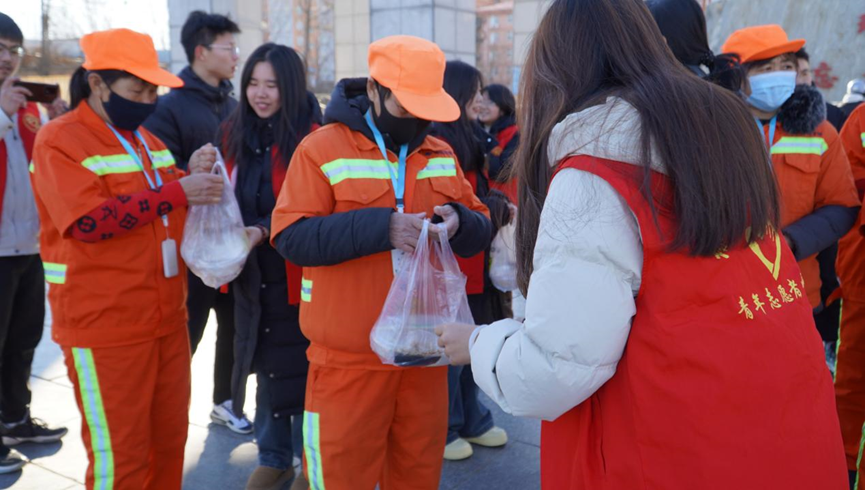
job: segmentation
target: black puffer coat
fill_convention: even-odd
[[[171,152],[179,168],[186,170],[192,153],[207,143],[214,143],[219,126],[235,108],[238,103],[231,95],[233,88],[230,81],[222,81],[219,87],[210,86],[199,77],[187,66],[177,75],[184,81],[184,85],[159,98],[156,112],[144,122],[144,126],[162,140]]]
[[[241,274],[232,284],[235,300],[235,362],[232,380],[235,412],[240,413],[244,404],[246,379],[251,373],[272,378],[272,389],[265,395],[270,397],[274,418],[301,414],[303,410],[308,363],[306,353],[309,343],[301,332],[298,319],[299,311],[298,305],[288,305],[288,290],[285,261],[269,243],[263,243],[252,251]],[[259,225],[270,229],[270,217],[276,201],[273,191],[272,165],[281,163],[272,161],[273,136],[270,121],[258,120],[257,125],[246,137],[246,156],[242,165],[237,165],[237,180],[235,190],[245,226]],[[310,103],[313,107],[313,123],[319,123],[322,117],[315,98],[310,95]]]

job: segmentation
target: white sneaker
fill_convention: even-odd
[[[225,426],[234,432],[240,434],[248,434],[252,433],[253,429],[252,423],[248,419],[244,413],[239,417],[235,416],[232,407],[232,401],[228,400],[218,405],[215,405],[210,415],[211,420],[216,424]]]
[[[444,453],[444,459],[450,461],[458,461],[466,459],[473,455],[473,450],[470,444],[465,439],[459,438],[446,445]]]
[[[507,433],[502,429],[498,427],[494,427],[485,433],[477,437],[471,438],[465,438],[469,443],[491,448],[504,446],[508,440]]]

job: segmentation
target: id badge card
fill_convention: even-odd
[[[397,249],[391,250],[392,256],[392,265],[394,278],[397,276],[402,266],[406,261],[409,254],[401,250]],[[404,213],[404,207],[398,204],[397,209],[397,213]]]
[[[177,276],[179,272],[178,268],[177,245],[175,240],[170,238],[162,241],[162,251],[164,274],[166,278],[172,278]]]
[[[407,261],[409,254],[401,250],[397,249],[392,249],[392,259],[393,273],[395,278],[402,267]]]

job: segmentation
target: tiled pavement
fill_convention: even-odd
[[[72,388],[67,376],[59,347],[50,340],[50,327],[46,327],[42,342],[37,350],[31,381],[33,393],[32,414],[55,426],[66,425],[70,431],[62,443],[50,445],[23,445],[16,448],[32,460],[20,473],[0,476],[0,489],[31,490],[84,490],[83,481],[86,465],[86,457],[80,436],[81,419],[76,408]],[[251,436],[242,436],[211,424],[209,418],[212,383],[212,365],[216,326],[210,323],[193,362],[193,388],[188,439],[185,460],[183,490],[242,490],[256,463],[256,448]],[[503,449],[478,448],[471,459],[461,462],[445,462],[440,489],[445,490],[534,490],[539,488],[539,422],[507,416],[487,400],[487,404],[494,409],[496,423],[509,431],[510,443]],[[254,413],[254,377],[250,377],[247,413]]]

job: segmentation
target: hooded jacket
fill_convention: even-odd
[[[274,241],[277,249],[290,261],[301,266],[318,266],[392,249],[388,235],[391,208],[371,207],[328,216],[304,219],[284,230],[274,234]],[[342,79],[334,89],[331,100],[325,110],[324,125],[342,124],[352,131],[359,133],[375,145],[375,139],[363,116],[371,105],[366,93],[366,78]],[[452,238],[451,245],[456,255],[471,256],[486,247],[478,247],[477,243],[484,242],[488,245],[490,241],[491,223],[487,218],[475,215],[459,202],[451,203],[460,215],[460,220],[470,220],[465,233],[459,233]],[[425,130],[409,143],[408,154],[413,153],[425,140],[429,133]],[[387,134],[383,134],[387,149],[398,153],[398,147]]]
[[[817,88],[799,85],[778,113],[775,137],[770,151],[781,198],[781,227],[802,269],[811,306],[817,309],[822,308],[820,269],[816,256],[820,252],[830,247],[849,231],[855,222],[861,204],[843,146],[836,130],[826,119],[825,103]],[[764,139],[769,139],[769,124],[763,124]],[[831,260],[826,260],[824,267],[831,266]]]
[[[396,201],[388,167],[364,120],[364,115],[370,104],[366,94],[366,79],[347,79],[339,83],[325,112],[326,125],[306,137],[296,149],[272,216],[272,243],[284,258],[304,268],[300,321],[304,335],[312,342],[307,356],[313,364],[370,369],[388,369],[370,349],[369,334],[382,309],[393,278],[392,245],[389,237],[391,216],[395,211]],[[451,249],[459,256],[473,256],[490,244],[491,226],[487,209],[474,194],[455,159],[453,150],[442,141],[422,134],[409,144],[405,178],[405,212],[432,215],[434,206],[450,204],[459,216],[459,228],[450,240]],[[390,161],[394,160],[393,145],[386,136]]]
[[[178,167],[185,170],[192,153],[207,143],[215,143],[217,132],[221,123],[236,107],[238,103],[231,95],[233,87],[230,81],[226,80],[221,81],[219,87],[213,87],[202,80],[188,65],[177,75],[184,81],[184,86],[173,90],[168,94],[160,97],[155,113],[145,121],[144,126],[164,142],[174,157]]]
[[[509,414],[554,420],[587,398],[613,376],[626,344],[641,282],[643,257],[639,227],[635,217],[622,197],[598,176],[572,169],[561,171],[552,182],[542,213],[535,250],[531,290],[527,300],[525,324],[510,318],[476,329],[470,341],[472,368],[477,384]],[[607,104],[593,107],[569,116],[556,126],[549,139],[548,152],[551,165],[555,165],[568,155],[581,154],[638,165],[641,161],[638,140],[632,137],[640,131],[639,116],[631,106],[616,99],[608,99]],[[581,216],[601,216],[605,219],[574,219]],[[653,163],[653,170],[664,171],[659,164]],[[653,162],[661,162],[653,151]]]

